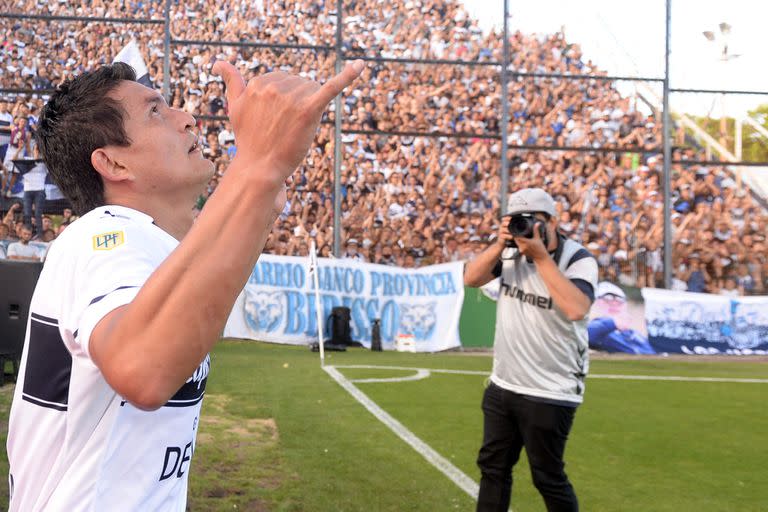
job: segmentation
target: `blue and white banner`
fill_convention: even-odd
[[[463,262],[458,262],[410,269],[362,263],[353,260],[318,258],[318,273],[321,305],[326,328],[325,339],[330,338],[328,318],[334,306],[349,307],[351,316],[351,338],[370,348],[372,320],[381,319],[380,330],[383,348],[393,349],[397,334],[409,334],[414,337],[417,351],[434,352],[460,346],[459,322],[463,299]],[[291,344],[308,344],[317,340],[316,300],[313,280],[309,278],[308,258],[269,255],[265,254],[260,257],[243,292],[236,303],[224,334],[228,337],[244,338]]]
[[[758,355],[768,355],[768,296],[734,298],[725,296],[644,288],[642,292],[645,302],[645,315],[650,343],[657,352],[696,354]]]

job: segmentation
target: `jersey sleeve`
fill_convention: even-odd
[[[78,256],[72,283],[74,294],[74,301],[67,309],[68,325],[73,326],[73,336],[75,344],[90,358],[89,342],[92,331],[102,318],[112,311],[131,302],[159,264],[158,258],[153,254],[151,241],[140,227],[129,222],[123,223],[116,222],[111,224],[104,230],[105,225],[100,225],[98,230],[79,237],[76,243],[80,245],[76,250]]]
[[[594,292],[597,288],[598,276],[598,267],[596,259],[585,249],[581,249],[572,256],[564,273],[566,277],[570,280],[592,300],[594,300]],[[591,288],[591,293],[586,292],[588,288]]]

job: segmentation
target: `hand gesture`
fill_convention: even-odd
[[[283,72],[273,72],[250,80],[247,86],[239,71],[226,61],[217,61],[212,69],[213,73],[221,76],[225,83],[230,120],[232,124],[238,149],[236,160],[251,162],[259,162],[264,171],[275,173],[272,177],[281,181],[288,177],[299,166],[312,142],[323,112],[330,101],[357,78],[363,68],[363,62],[358,60],[348,64],[343,71],[321,86],[315,82]]]

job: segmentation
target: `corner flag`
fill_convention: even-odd
[[[324,344],[323,315],[322,304],[320,296],[318,272],[318,261],[315,241],[311,240],[309,255],[309,265],[308,272],[309,276],[313,278],[313,282],[315,291],[316,310],[318,330],[318,346],[320,354],[321,366],[324,366]]]
[[[146,64],[136,43],[135,40],[131,40],[115,57],[113,62],[122,62],[133,67],[136,72],[137,82],[148,87],[153,87]]]

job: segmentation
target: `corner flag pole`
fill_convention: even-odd
[[[312,240],[310,245],[309,258],[309,271],[313,279],[315,293],[316,309],[318,332],[318,337],[321,367],[324,366],[324,347],[323,332],[324,332],[322,319],[323,315],[322,306],[319,290],[318,265],[315,240]]]

